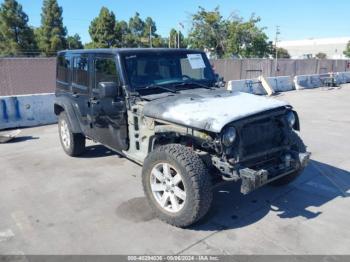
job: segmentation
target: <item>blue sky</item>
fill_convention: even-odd
[[[252,13],[255,13],[262,18],[260,25],[267,28],[265,31],[270,38],[274,38],[276,24],[280,26],[282,40],[294,40],[315,37],[333,37],[350,36],[350,25],[349,20],[350,0],[295,0],[291,1],[275,0],[210,0],[205,1],[193,0],[179,0],[175,1],[157,0],[72,0],[58,0],[59,4],[63,7],[64,22],[70,34],[78,33],[82,38],[83,42],[91,41],[87,30],[91,20],[97,16],[101,7],[105,6],[114,11],[118,20],[127,20],[138,11],[143,19],[150,15],[156,22],[159,35],[166,36],[172,27],[177,27],[179,22],[184,22],[186,34],[190,27],[190,14],[195,13],[199,5],[211,10],[218,4],[224,17],[228,17],[233,11],[245,18],[249,18]],[[30,20],[29,23],[34,26],[40,26],[40,16],[42,4],[42,0],[18,0],[22,5]]]

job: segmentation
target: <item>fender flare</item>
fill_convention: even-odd
[[[62,97],[56,97],[54,103],[54,111],[57,116],[63,111],[65,111],[67,115],[73,133],[83,133],[78,117],[77,117],[73,106],[71,102],[68,98]]]

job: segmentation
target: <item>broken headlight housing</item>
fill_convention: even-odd
[[[223,131],[222,136],[222,142],[224,146],[228,147],[232,145],[235,140],[237,135],[236,130],[234,127],[228,127]]]

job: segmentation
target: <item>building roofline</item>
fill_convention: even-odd
[[[295,46],[308,46],[321,45],[340,44],[345,44],[349,42],[350,41],[350,37],[340,37],[336,38],[314,38],[299,40],[294,40],[280,41],[278,44],[278,46],[282,47]]]

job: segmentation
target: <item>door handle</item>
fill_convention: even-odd
[[[78,98],[80,96],[75,92],[74,91],[72,95],[74,98]]]

